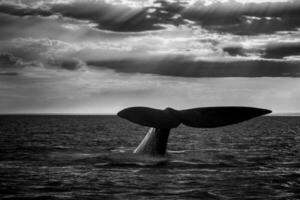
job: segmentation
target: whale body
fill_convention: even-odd
[[[151,127],[145,137],[134,151],[135,154],[160,157],[160,156],[164,156],[166,152],[168,139],[171,129],[178,127],[181,123],[187,126],[198,128],[213,128],[235,124],[241,122],[260,116],[271,113],[271,110],[251,107],[204,107],[182,110],[176,110],[171,108],[167,108],[163,110],[145,107],[131,107],[120,111],[117,115],[120,117],[143,126]]]

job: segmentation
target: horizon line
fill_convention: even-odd
[[[116,113],[45,113],[47,112],[43,113],[42,112],[40,113],[0,113],[0,116],[9,115],[62,115],[60,116],[67,115],[79,115],[86,116],[90,115],[97,116],[115,116],[118,114]],[[263,116],[300,116],[300,112],[280,112],[276,113],[271,113]]]

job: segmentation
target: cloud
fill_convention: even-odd
[[[36,7],[38,8],[32,8],[23,4],[15,4],[11,3],[7,4],[0,4],[0,12],[12,15],[19,16],[42,16],[47,17],[53,15],[59,15],[76,19],[81,20],[85,20],[95,24],[101,29],[126,32],[131,31],[136,32],[141,31],[162,29],[163,28],[159,23],[163,20],[161,14],[152,14],[149,11],[150,8],[134,8],[123,5],[110,4],[103,1],[89,0],[87,1],[80,0],[63,3],[48,4],[46,9]]]
[[[85,63],[82,61],[78,59],[71,59],[69,60],[65,60],[61,61],[60,65],[61,67],[61,68],[69,70],[76,70],[80,69],[85,66]]]
[[[9,68],[13,66],[16,66],[18,64],[19,58],[15,57],[13,54],[9,53],[0,52],[0,68]]]
[[[76,70],[82,67],[84,63],[78,59],[72,57],[70,54],[75,51],[75,47],[68,43],[57,40],[51,40],[46,38],[42,39],[24,38],[19,38],[3,42],[0,48],[0,63],[2,68],[20,68],[21,71],[25,67],[38,67],[42,68],[46,67],[51,68],[61,68],[71,70]]]
[[[34,60],[32,61],[27,61],[20,57],[18,57],[10,53],[4,52],[0,52],[0,70],[4,70],[4,72],[2,71],[0,71],[1,72],[5,73],[3,74],[9,73],[7,74],[12,73],[9,71],[8,73],[7,70],[9,70],[21,70],[26,67],[40,67],[43,65],[39,62]],[[15,73],[14,71],[12,72]]]
[[[241,3],[234,1],[219,2],[217,1],[206,6],[202,1],[197,1],[194,5],[187,8],[181,13],[184,18],[194,21],[205,28],[216,31],[242,35],[270,34],[279,31],[297,30],[300,26],[300,4],[298,1],[278,2],[250,3]]]
[[[223,47],[223,51],[227,52],[229,55],[234,56],[246,56],[246,50],[240,45],[237,46],[236,44],[235,46],[231,46]]]
[[[300,3],[296,1],[280,2],[242,3],[235,1],[224,1],[226,2],[215,1],[207,5],[205,1],[197,1],[191,5],[179,2],[157,1],[150,5],[143,7],[131,7],[124,4],[118,4],[106,1],[89,0],[85,1],[81,0],[65,1],[60,2],[44,3],[43,6],[35,7],[29,5],[14,3],[4,3],[0,4],[0,12],[18,16],[42,16],[46,17],[59,15],[60,16],[86,21],[93,24],[102,30],[108,30],[120,32],[138,32],[164,29],[168,25],[178,26],[179,25],[185,25],[200,26],[212,31],[225,32],[240,35],[246,35],[269,34],[279,31],[296,31],[300,26]]]
[[[77,43],[83,41],[91,41],[89,42],[100,40],[114,40],[119,39],[124,37],[123,33],[113,32],[107,32],[91,27],[88,23],[68,18],[63,18],[55,15],[50,17],[31,16],[21,17],[16,16],[3,13],[0,12],[0,25],[1,29],[0,34],[0,39],[1,43],[9,41],[16,38],[28,38],[41,39],[48,38],[52,40],[56,40],[64,42],[73,43]]]
[[[196,60],[192,57],[181,56],[171,57],[130,59],[99,61],[86,61],[87,65],[96,66],[103,68],[107,68],[126,73],[145,73],[162,75],[186,77],[284,77],[288,76],[293,77],[300,77],[299,61],[287,61],[265,60],[230,60],[232,61],[221,60],[217,61],[213,60]]]
[[[282,43],[278,42],[280,43],[271,44],[267,45],[263,55],[264,58],[275,58],[280,59],[285,57],[290,56],[300,55],[300,43],[298,42],[292,42]]]
[[[282,41],[270,42],[266,41],[265,43],[259,45],[259,46],[250,48],[246,48],[241,45],[236,44],[226,45],[222,48],[224,52],[228,53],[231,56],[242,56],[246,58],[247,56],[254,55],[258,56],[262,59],[276,59],[281,60],[285,59],[289,57],[298,56],[300,55],[300,42],[296,41],[286,41],[288,42]]]
[[[94,1],[75,1],[71,3],[54,5],[51,9],[52,12],[60,14],[67,17],[71,17],[76,19],[87,20],[91,22],[96,23],[100,29],[104,29],[116,31],[136,31],[155,30],[163,28],[155,23],[159,22],[156,18],[149,15],[147,8],[132,8],[124,6],[112,5],[104,2]]]
[[[55,69],[63,69],[73,71],[95,67],[99,69],[109,68],[119,72],[152,74],[183,77],[260,77],[264,76],[275,77],[299,77],[299,59],[289,60],[279,59],[278,55],[272,57],[270,52],[274,52],[269,44],[273,44],[267,37],[256,36],[244,38],[238,36],[232,37],[215,34],[204,33],[200,37],[196,37],[197,33],[182,29],[169,30],[163,33],[152,33],[150,38],[148,34],[132,36],[124,35],[123,38],[104,40],[101,36],[98,41],[85,40],[74,42],[66,42],[54,39],[44,38],[20,38],[4,41],[0,48],[0,52],[5,53],[2,59],[3,66],[14,66],[27,67],[25,66],[46,67]],[[290,56],[299,55],[295,52],[287,51],[284,56]],[[279,39],[275,38],[274,41],[289,37],[291,39],[291,35],[281,35]],[[246,42],[254,46],[248,47],[242,42]],[[18,59],[18,63],[13,63],[14,59]],[[292,46],[295,42],[286,43]],[[254,43],[260,43],[256,47]],[[238,43],[232,43],[237,40]],[[276,60],[270,58],[276,58]]]
[[[0,72],[0,76],[19,76],[20,74],[21,73],[15,72]]]
[[[61,34],[63,36],[69,32],[70,34],[69,38],[72,38],[71,31],[61,26],[62,22],[60,19],[42,18],[34,16],[23,17],[19,17],[6,14],[0,12],[0,23],[1,29],[0,36],[0,40],[3,40],[7,41],[14,38],[22,37],[41,38],[45,37],[49,38],[53,37],[60,38]],[[64,39],[68,39],[67,37]]]
[[[0,12],[8,14],[17,16],[21,16],[21,17],[29,15],[38,16],[51,16],[53,13],[48,10],[39,8],[31,8],[23,4],[9,3],[4,3],[0,4]]]
[[[178,3],[171,3],[167,1],[156,1],[151,5],[143,7],[131,7],[124,4],[118,4],[106,1],[90,0],[75,0],[73,1],[62,1],[47,3],[42,3],[43,6],[33,6],[27,2],[18,3],[16,2],[11,3],[3,2],[0,5],[0,12],[7,14],[21,17],[26,16],[40,16],[44,17],[55,16],[61,16],[85,21],[98,27],[98,29],[115,31],[120,32],[138,32],[164,29],[166,25],[176,25],[185,24],[184,20],[179,13],[184,9],[184,4]]]

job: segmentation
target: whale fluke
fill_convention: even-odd
[[[241,122],[263,115],[267,114],[272,112],[269,110],[264,109],[249,107],[201,107],[203,108],[198,108],[183,110],[179,111],[180,115],[181,123],[188,126],[200,128],[214,128],[234,124]]]
[[[264,109],[249,107],[202,107],[184,110],[177,110],[170,108],[163,110],[145,107],[131,107],[120,111],[117,115],[130,121],[136,123],[140,125],[157,128],[173,128],[177,127],[182,123],[188,126],[200,128],[212,128],[234,124],[256,117],[267,114],[272,111]]]
[[[171,113],[173,109],[169,109],[163,110],[145,107],[130,107],[118,112],[118,116],[126,119],[132,122],[136,123],[140,125],[157,128],[173,128],[178,127],[181,122],[179,118],[175,115]],[[174,112],[176,112],[175,109]]]
[[[171,127],[172,128],[178,127],[181,123],[188,126],[200,128],[214,128],[238,123],[252,118],[271,113],[271,110],[249,107],[203,107],[184,110],[177,110],[170,108],[163,110],[145,107],[131,107],[120,111],[117,115],[130,121],[144,126],[153,127],[149,131],[146,136],[134,151],[134,153],[155,156],[163,156],[166,151],[168,139]]]

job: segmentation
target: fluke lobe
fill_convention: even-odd
[[[161,156],[165,155],[167,146],[168,138],[171,128],[177,128],[181,123],[188,126],[199,128],[214,128],[238,123],[256,117],[271,113],[271,110],[249,107],[204,107],[182,110],[176,110],[171,108],[167,108],[163,110],[145,107],[131,107],[120,111],[117,115],[120,117],[143,126],[151,127],[143,140],[134,151],[134,153],[155,156]]]

